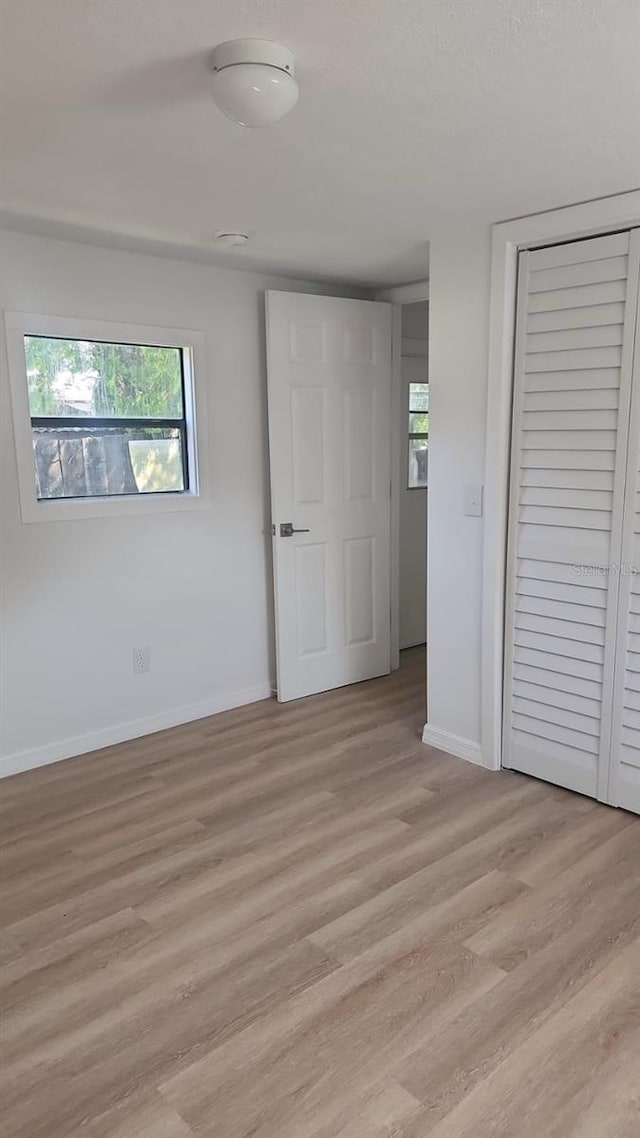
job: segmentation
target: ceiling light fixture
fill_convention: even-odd
[[[267,40],[245,38],[222,43],[214,49],[211,59],[214,98],[221,111],[229,118],[243,126],[252,127],[263,127],[282,118],[297,102],[299,91],[294,75],[294,55],[288,48]]]

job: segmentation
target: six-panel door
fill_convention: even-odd
[[[391,310],[389,304],[271,291],[266,293],[269,430],[276,633],[278,698],[284,701],[384,674],[390,671],[390,466]],[[290,522],[295,532],[290,536],[280,536],[280,525]]]

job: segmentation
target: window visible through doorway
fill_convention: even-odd
[[[429,426],[429,383],[409,383],[409,437],[408,460],[408,488],[426,488],[428,484],[428,448]]]
[[[24,350],[37,500],[180,493],[189,492],[189,475],[185,386],[185,370],[190,367],[187,348],[136,343],[120,343],[42,335],[24,334]]]

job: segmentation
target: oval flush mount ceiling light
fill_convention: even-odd
[[[248,38],[229,41],[217,46],[212,53],[211,66],[214,76],[213,96],[221,111],[229,118],[243,126],[252,127],[263,127],[282,118],[297,102],[299,91],[294,75],[294,55],[288,48],[266,40]]]

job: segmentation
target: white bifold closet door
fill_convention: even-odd
[[[611,754],[607,802],[640,813],[640,473],[640,310],[639,306],[632,371],[631,419],[630,423],[622,545],[619,572],[619,596],[614,678]],[[633,231],[635,237],[640,231]]]
[[[510,502],[505,661],[504,765],[619,805],[632,805],[612,796],[614,782],[635,786],[636,809],[640,809],[640,578],[620,572],[624,529],[630,559],[640,553],[640,514],[636,513],[638,430],[635,436],[633,518],[625,501],[640,244],[638,230],[521,253],[519,270]],[[619,643],[621,626],[628,642],[625,667],[615,665],[625,655]],[[612,753],[612,745],[626,748],[624,767]],[[618,610],[619,601],[630,609],[623,619]]]

